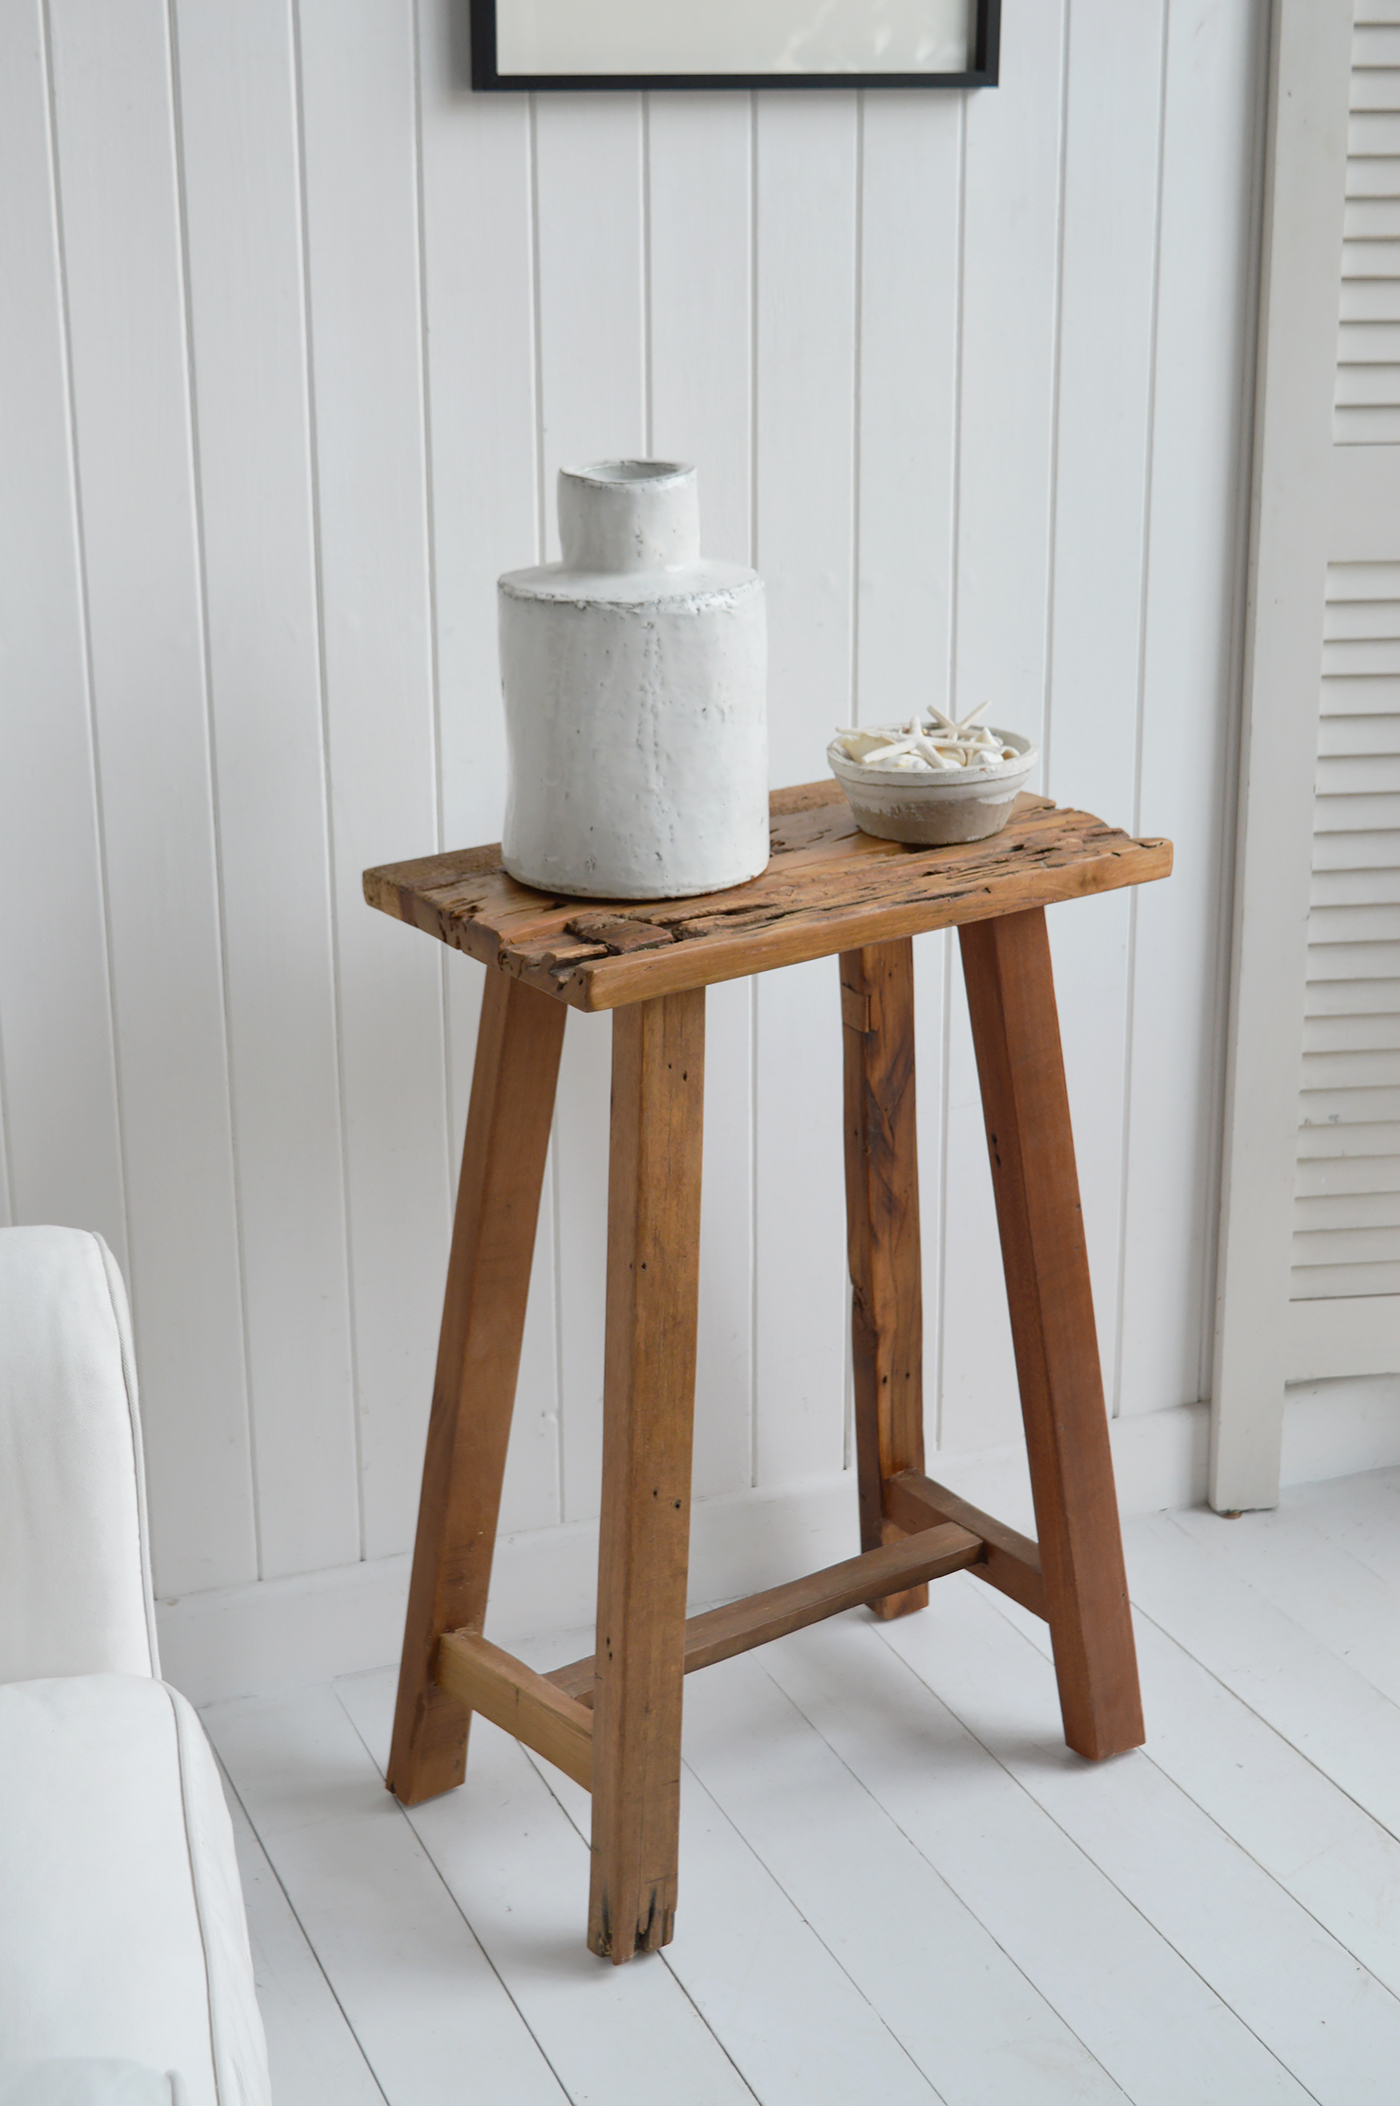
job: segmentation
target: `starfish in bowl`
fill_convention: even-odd
[[[926,725],[917,709],[905,730],[894,732],[887,730],[865,731],[855,726],[837,733],[850,757],[865,765],[906,769],[924,767],[938,771],[1015,757],[987,728],[971,729],[991,704],[985,700],[961,720],[953,720],[932,704],[927,711],[933,722]]]

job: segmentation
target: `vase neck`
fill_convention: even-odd
[[[693,565],[699,561],[698,500],[694,467],[671,462],[619,460],[560,470],[558,478],[558,511],[564,567],[585,572],[632,572],[662,570]]]

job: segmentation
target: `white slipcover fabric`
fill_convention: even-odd
[[[7,2060],[91,2056],[119,2057],[181,2075],[192,2106],[265,2106],[266,2066],[231,1829],[216,1766],[199,1721],[183,1696],[150,1678],[99,1674],[0,1686],[0,2045]]]
[[[159,1673],[147,1546],[144,1478],[127,1300],[120,1275],[101,1237],[63,1227],[22,1227],[0,1231],[0,1682],[102,1671]]]
[[[65,1228],[0,1229],[0,2106],[270,2106],[268,2074],[231,1827],[212,1750],[188,1701],[159,1681],[146,1529],[144,1480],[129,1318],[122,1280],[101,1238]]]
[[[176,2075],[146,2069],[128,2061],[109,2058],[76,2060],[66,2058],[16,2064],[0,2064],[0,2106],[187,2106],[188,2096]]]

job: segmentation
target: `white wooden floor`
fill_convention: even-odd
[[[666,1953],[614,1970],[586,1954],[586,1797],[479,1720],[465,1789],[405,1816],[382,1788],[393,1669],[211,1708],[205,1715],[230,1779],[278,2106],[518,2106],[658,2097],[671,2106],[924,2106],[1255,2105],[1316,2100],[1334,2106],[1396,2106],[1400,2087],[1400,1470],[1290,1491],[1280,1512],[1230,1522],[1196,1511],[1139,1519],[1126,1532],[1149,1730],[1147,1751],[1091,1768],[1063,1749],[1044,1627],[964,1574],[936,1584],[928,1612],[882,1627],[861,1610],[688,1679],[679,1932]],[[534,1651],[543,1666],[587,1648],[587,1634],[566,1634]]]

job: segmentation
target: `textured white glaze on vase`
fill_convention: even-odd
[[[693,895],[738,884],[762,871],[769,857],[766,701],[766,624],[762,581],[743,565],[701,560],[695,471],[676,463],[618,461],[559,471],[558,496],[563,562],[507,574],[499,580],[500,653],[508,739],[508,784],[502,859],[511,876],[540,890],[601,898],[659,898]]]

